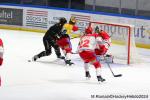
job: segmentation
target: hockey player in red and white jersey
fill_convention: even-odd
[[[97,48],[95,50],[96,55],[100,56],[104,56],[106,61],[106,62],[110,62],[113,63],[113,56],[110,54],[106,54],[108,50],[111,45],[111,39],[108,33],[102,30],[99,31],[99,29],[97,26],[95,29],[95,34],[99,34],[97,35],[102,38],[102,42],[98,43]]]
[[[60,36],[57,40],[57,43],[61,49],[62,49],[64,54],[65,54],[65,58],[67,58],[65,60],[66,64],[72,65],[73,64],[75,63],[71,62],[72,47],[71,41],[70,40],[70,36],[72,36],[72,38],[78,37],[80,35],[74,34],[73,36],[72,32],[78,31],[78,27],[75,25],[77,21],[73,15],[70,19],[69,23],[64,24],[63,29]]]
[[[1,38],[0,39],[0,66],[2,66],[3,62],[3,55],[4,51],[3,46],[3,42]],[[0,87],[1,85],[1,76],[0,78]]]
[[[0,39],[0,67],[3,63],[3,52],[4,54],[3,42],[1,38]]]
[[[90,78],[91,76],[89,70],[89,64],[95,65],[94,66],[96,70],[96,73],[98,81],[101,82],[105,81],[106,80],[102,78],[101,75],[101,65],[98,59],[97,58],[95,51],[96,47],[99,42],[101,42],[101,37],[97,37],[99,36],[96,34],[92,34],[93,29],[90,27],[89,27],[85,29],[85,34],[82,36],[81,36],[78,48],[79,55],[84,62],[84,65],[86,78]]]
[[[65,63],[71,66],[71,65],[75,63],[71,62],[71,59],[72,47],[70,40],[70,38],[68,34],[66,34],[66,30],[64,30],[61,34],[61,35],[56,41],[59,46],[63,51],[63,52],[65,55]]]
[[[95,51],[97,55],[104,55],[107,51],[109,47],[111,44],[111,39],[109,35],[107,34],[109,33],[104,32],[106,31],[100,30],[100,32],[98,27],[96,27],[95,31],[96,35],[97,33],[99,37],[100,36],[102,38],[102,42],[98,45],[98,47]]]

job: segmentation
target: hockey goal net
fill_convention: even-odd
[[[103,30],[107,32],[111,37],[112,45],[109,50],[108,52],[111,53],[114,57],[114,59],[119,59],[124,62],[128,64],[135,63],[137,63],[139,61],[139,57],[140,58],[138,53],[137,50],[135,43],[134,32],[134,26],[132,25],[121,24],[111,23],[95,22],[90,22],[89,24],[93,29],[93,30],[97,27],[101,30]],[[118,45],[119,43],[119,47]]]

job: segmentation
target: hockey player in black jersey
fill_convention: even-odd
[[[61,32],[63,27],[66,22],[67,24],[67,20],[63,17],[59,19],[59,22],[50,27],[46,33],[45,34],[43,38],[43,42],[45,49],[45,51],[43,51],[40,53],[36,55],[31,59],[34,61],[35,61],[39,58],[43,57],[44,56],[49,56],[52,52],[52,46],[54,49],[55,53],[57,57],[57,58],[64,59],[65,59],[65,57],[61,55],[60,49],[56,42],[57,39],[61,36]]]

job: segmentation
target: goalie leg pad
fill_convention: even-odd
[[[105,57],[105,61],[108,63],[113,63],[114,56],[110,55],[107,54]]]

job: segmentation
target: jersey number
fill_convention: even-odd
[[[85,41],[81,41],[80,48],[85,47],[89,47],[89,42],[91,41],[87,40],[83,40]]]

